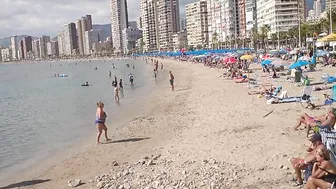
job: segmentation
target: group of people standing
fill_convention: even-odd
[[[95,124],[97,127],[98,132],[97,136],[97,140],[96,142],[97,144],[101,144],[100,139],[102,133],[104,130],[105,137],[107,142],[111,140],[107,137],[107,127],[105,124],[107,116],[105,111],[104,110],[104,103],[102,102],[97,102],[97,108],[96,115]],[[116,102],[119,102],[120,98],[119,95],[119,91],[123,96],[123,81],[122,79],[118,80],[116,76],[114,76],[114,80],[112,81],[112,85],[114,88],[114,97]],[[159,66],[159,61],[154,59],[151,60],[154,64],[154,76],[156,80],[158,72]],[[169,71],[169,76],[171,88],[172,91],[174,91],[174,80],[175,78],[172,72],[173,71]],[[134,77],[131,72],[128,74],[130,85],[133,86],[134,81]],[[113,72],[109,71],[109,77],[112,77],[112,73]],[[163,70],[163,63],[160,64],[161,70]],[[135,68],[134,64],[133,66],[133,70]],[[115,66],[113,65],[113,66],[115,70]],[[146,58],[146,62],[147,64],[147,60]]]

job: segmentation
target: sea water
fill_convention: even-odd
[[[0,179],[5,177],[19,169],[23,169],[33,163],[36,158],[44,156],[55,149],[59,149],[68,145],[85,137],[90,136],[96,132],[94,121],[97,101],[101,101],[105,103],[106,111],[108,115],[108,122],[114,116],[124,107],[135,102],[141,96],[146,94],[154,85],[151,65],[139,60],[104,60],[88,61],[84,61],[73,61],[53,62],[10,64],[0,64],[0,156]],[[124,95],[119,105],[114,102],[114,89],[111,85],[115,75],[118,79],[123,79],[124,87]],[[134,74],[134,86],[129,85],[128,73]],[[67,74],[69,77],[61,78],[55,77],[54,74]],[[90,86],[88,88],[80,85],[85,82],[89,82]],[[112,77],[109,77],[108,71],[112,71]],[[127,62],[131,67],[126,67]],[[113,70],[113,64],[117,67]],[[97,66],[97,70],[93,69]]]

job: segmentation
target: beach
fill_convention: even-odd
[[[73,179],[81,179],[85,184],[76,188],[98,188],[96,176],[112,177],[116,173],[122,173],[114,178],[119,188],[154,188],[285,188],[291,188],[293,184],[289,181],[294,175],[289,161],[290,157],[303,157],[306,145],[310,145],[304,130],[294,131],[293,128],[299,115],[305,112],[317,115],[324,114],[326,110],[307,110],[299,103],[293,103],[274,105],[266,104],[266,100],[255,95],[247,95],[248,89],[246,84],[236,84],[231,80],[226,80],[220,77],[224,70],[206,68],[200,64],[195,64],[159,59],[164,65],[165,70],[172,70],[175,77],[175,91],[171,93],[169,84],[168,73],[161,74],[167,82],[163,82],[159,85],[148,95],[141,111],[129,115],[129,120],[125,121],[118,127],[112,126],[109,132],[113,142],[100,145],[93,143],[76,153],[76,146],[72,146],[67,150],[55,155],[53,159],[67,158],[61,161],[43,162],[17,174],[1,183],[0,187],[8,188],[23,187],[20,183],[30,181],[25,188],[51,189],[56,188],[68,188],[67,181]],[[291,95],[301,95],[304,87],[297,87],[286,81],[272,83],[283,86]],[[319,71],[308,75],[318,79],[323,72]],[[316,98],[322,100],[323,92],[314,93]],[[334,73],[335,68],[325,68],[325,72]],[[270,78],[260,79],[267,83],[272,82]],[[139,164],[139,160],[146,162]]]

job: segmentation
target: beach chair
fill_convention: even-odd
[[[332,102],[336,102],[336,86],[335,84],[332,88],[332,93],[331,98],[327,98],[325,101],[325,105],[330,105],[334,103]]]
[[[313,87],[311,86],[305,86],[303,92],[302,96],[301,97],[301,102],[304,102],[309,103],[311,99],[311,95],[313,90]]]

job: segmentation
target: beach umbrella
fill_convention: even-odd
[[[253,58],[253,56],[249,55],[244,55],[239,58],[242,60],[252,60]]]
[[[333,33],[329,34],[329,35],[322,38],[317,41],[325,42],[336,41],[336,34],[334,33]]]
[[[313,63],[308,61],[302,60],[298,60],[298,61],[289,66],[288,70],[289,69],[293,69],[297,68],[311,64],[313,64]]]
[[[230,64],[237,62],[237,61],[235,57],[229,57],[225,59],[224,58],[224,62]]]
[[[272,64],[272,60],[268,59],[261,62],[261,64],[262,66],[267,65],[268,65]]]

